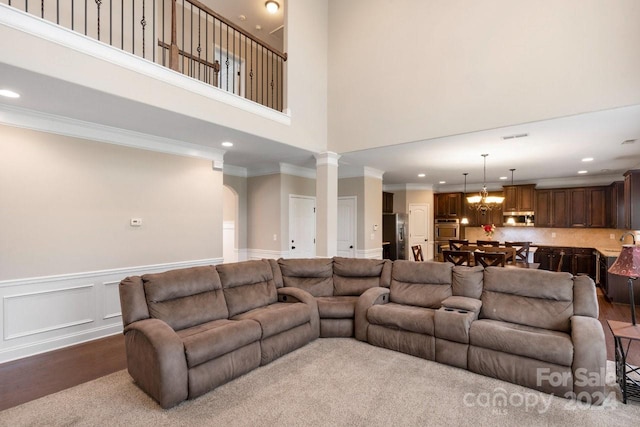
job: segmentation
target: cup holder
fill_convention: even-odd
[[[456,310],[449,308],[445,308],[445,311],[452,312]]]
[[[469,312],[465,310],[458,310],[459,313],[463,314],[467,314]]]

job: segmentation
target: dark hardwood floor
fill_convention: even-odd
[[[118,334],[113,336],[10,362],[0,364],[0,411],[109,374],[126,368],[126,361],[123,335]],[[614,344],[612,335],[605,320],[630,321],[630,305],[610,303],[598,288],[598,298],[600,306],[600,319],[605,333],[608,360],[614,360]],[[636,346],[627,359],[631,364],[640,365],[640,344]]]

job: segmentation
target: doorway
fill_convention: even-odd
[[[305,196],[289,195],[289,257],[294,258],[314,258],[316,254],[315,246],[316,234],[316,216],[315,197]]]
[[[425,260],[430,260],[434,258],[432,240],[430,234],[430,223],[429,219],[431,216],[431,205],[424,203],[411,203],[409,206],[409,242],[410,246],[421,245],[423,254]]]
[[[357,230],[357,196],[338,197],[337,237],[337,256],[354,258],[356,256]]]
[[[225,263],[238,262],[238,235],[237,231],[238,217],[238,208],[239,204],[238,199],[238,194],[230,187],[223,185],[223,243],[223,262]]]

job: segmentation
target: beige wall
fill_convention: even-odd
[[[0,280],[69,273],[222,257],[222,172],[212,170],[211,161],[163,154],[5,126],[0,126],[0,253]],[[140,227],[130,227],[130,218],[142,218],[144,224]]]
[[[247,178],[225,174],[223,177],[223,183],[234,191],[237,196],[237,212],[236,235],[236,249],[247,249],[247,211]]]
[[[383,0],[329,0],[329,150],[344,152],[559,117],[640,103],[640,48],[640,3],[636,0],[543,0],[534,2],[522,0],[450,1],[432,0],[409,0],[398,2]],[[392,25],[393,31],[379,30],[384,25]]]
[[[247,227],[248,231],[247,240],[248,249],[257,249],[275,251],[280,251],[281,229],[281,223],[280,183],[281,175],[279,174],[268,175],[248,178],[247,183]],[[277,240],[273,240],[274,233],[277,237]]]

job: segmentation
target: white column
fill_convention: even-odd
[[[341,156],[336,153],[332,152],[324,152],[315,155],[316,159],[316,256],[321,257],[334,257],[337,253],[337,215],[338,193],[338,160]]]

